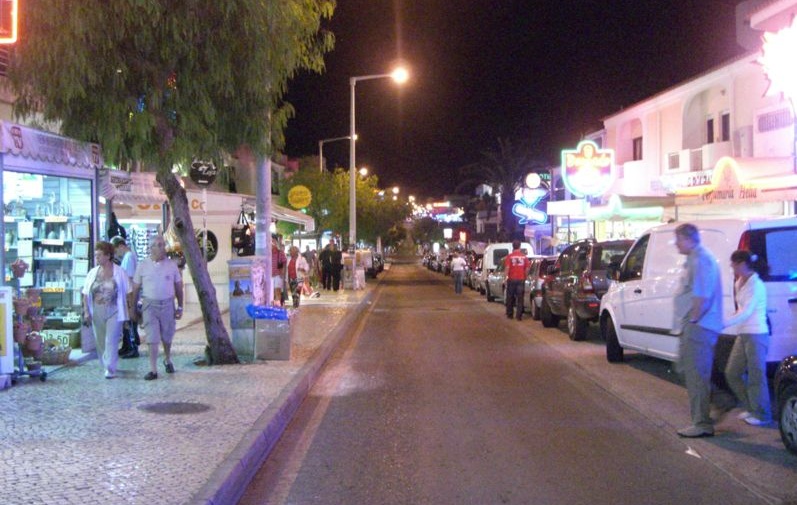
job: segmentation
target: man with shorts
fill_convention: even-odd
[[[166,256],[165,240],[160,235],[153,238],[150,247],[150,256],[138,264],[133,280],[133,288],[131,296],[131,306],[136,307],[140,294],[142,301],[142,327],[146,333],[149,350],[150,372],[145,376],[144,380],[153,380],[158,378],[157,370],[158,348],[162,342],[164,352],[164,364],[166,373],[174,373],[175,369],[171,359],[171,347],[176,328],[176,320],[182,318],[183,308],[183,285],[181,275],[177,264]],[[175,310],[175,298],[178,304]]]

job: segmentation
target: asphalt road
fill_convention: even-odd
[[[680,438],[652,412],[638,409],[633,398],[623,398],[604,385],[573,356],[551,345],[552,339],[567,338],[528,319],[521,322],[505,319],[501,305],[488,303],[471,291],[457,297],[449,278],[427,271],[414,262],[394,264],[383,280],[371,307],[331,360],[282,439],[247,490],[240,504],[574,504],[741,504],[777,503],[712,458],[700,456],[700,446]],[[644,396],[651,383],[664,383],[648,395],[681,395],[680,386],[667,377],[669,368],[656,360],[648,371],[642,364],[612,368],[632,385],[630,395]],[[580,348],[595,355],[595,346],[583,342]]]

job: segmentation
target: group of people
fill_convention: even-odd
[[[183,305],[183,287],[181,273],[176,263],[166,255],[166,245],[162,236],[158,235],[150,242],[150,256],[138,262],[133,251],[128,248],[124,237],[113,237],[112,242],[98,241],[94,249],[95,267],[88,272],[82,293],[84,324],[91,327],[96,343],[98,358],[106,379],[116,378],[119,357],[128,358],[138,357],[138,348],[140,344],[139,327],[145,332],[149,353],[150,371],[145,375],[144,380],[158,379],[158,361],[159,347],[163,345],[165,373],[174,373],[175,369],[171,357],[171,347],[176,329],[176,321],[182,317]],[[124,334],[124,347],[118,348]],[[119,265],[113,261],[118,257]]]
[[[674,332],[680,334],[680,367],[685,379],[689,400],[692,424],[677,431],[679,436],[690,438],[714,436],[714,425],[729,409],[717,408],[713,420],[711,414],[711,376],[715,346],[720,333],[727,329],[737,335],[724,371],[729,386],[739,401],[740,412],[737,417],[749,425],[758,426],[770,424],[772,417],[766,373],[766,359],[770,337],[766,313],[766,287],[753,268],[757,258],[748,251],[738,250],[733,252],[730,259],[735,278],[733,292],[734,310],[729,319],[723,319],[723,294],[720,274],[716,258],[701,243],[699,231],[695,225],[686,223],[678,226],[675,231],[675,243],[679,253],[687,256],[682,285],[676,297],[676,327]]]
[[[730,259],[735,279],[733,291],[734,311],[728,319],[723,319],[721,278],[716,258],[701,244],[699,231],[694,224],[682,224],[675,229],[676,246],[679,252],[687,257],[680,290],[676,296],[676,317],[674,333],[680,335],[679,367],[684,376],[689,399],[692,424],[676,432],[682,437],[690,438],[714,436],[714,424],[727,414],[728,408],[715,407],[712,420],[711,391],[711,376],[715,347],[720,333],[737,334],[724,372],[729,386],[739,402],[738,419],[752,426],[769,425],[772,415],[766,373],[766,360],[770,337],[766,313],[766,287],[753,268],[757,257],[746,250],[733,251]],[[521,320],[524,307],[524,285],[531,264],[517,241],[513,241],[513,251],[502,260],[507,274],[505,304],[507,318]],[[465,260],[455,253],[451,263],[456,293],[461,293]]]
[[[284,251],[279,236],[272,234],[272,283],[274,291],[274,301],[282,307],[289,293],[291,297],[293,306],[298,308],[301,295],[312,298],[320,298],[320,292],[313,290],[313,273],[318,262],[315,256],[315,252],[307,246],[305,252],[301,255],[297,246],[290,246],[287,257]]]

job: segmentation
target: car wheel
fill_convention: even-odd
[[[568,311],[567,318],[567,324],[568,334],[571,340],[576,341],[580,341],[586,338],[588,327],[588,321],[579,318],[573,306],[571,305]]]
[[[540,319],[540,310],[537,306],[532,296],[530,299],[530,309],[532,320],[539,321]]]
[[[490,291],[489,285],[487,285],[486,290],[486,297],[488,302],[493,302],[495,299],[494,295],[493,297]]]
[[[549,328],[556,327],[559,322],[559,318],[553,314],[547,301],[544,297],[542,301],[541,312],[541,320],[544,327]]]
[[[624,350],[620,345],[617,336],[614,324],[612,319],[608,318],[602,326],[602,335],[606,343],[606,351],[607,361],[611,363],[616,363],[624,361]]]
[[[791,452],[797,454],[797,384],[792,384],[783,391],[779,396],[779,429],[782,441],[785,447]]]

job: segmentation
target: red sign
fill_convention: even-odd
[[[18,25],[18,0],[0,0],[0,44],[12,44],[17,41]]]

